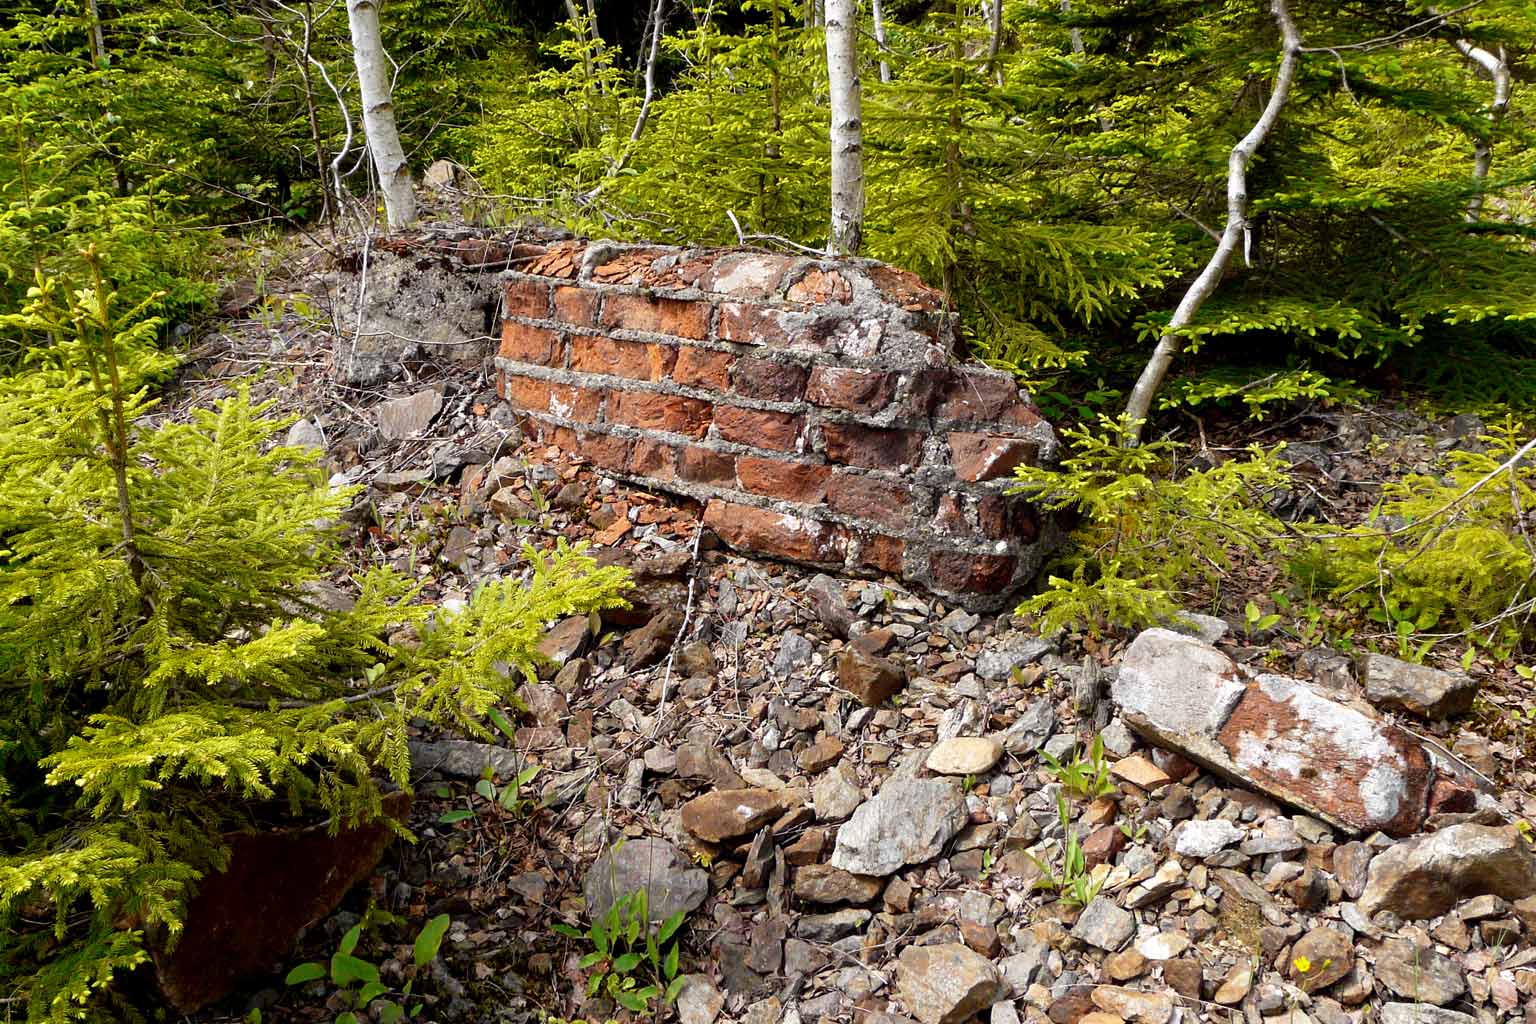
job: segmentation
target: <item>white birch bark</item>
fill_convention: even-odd
[[[1138,445],[1153,400],[1184,340],[1178,330],[1189,324],[1215,290],[1232,257],[1247,235],[1248,195],[1246,173],[1248,164],[1279,117],[1289,94],[1301,56],[1302,40],[1288,11],[1287,0],[1272,0],[1271,9],[1280,32],[1282,43],[1281,63],[1269,101],[1250,130],[1230,151],[1228,167],[1226,224],[1214,254],[1183,296],[1132,391],[1127,404],[1128,431],[1125,441],[1128,446]]]
[[[1512,91],[1512,77],[1506,55],[1502,47],[1496,54],[1465,39],[1457,39],[1454,45],[1464,56],[1480,65],[1492,78],[1494,85],[1494,96],[1487,115],[1489,123],[1487,132],[1479,137],[1475,143],[1473,177],[1478,190],[1469,200],[1466,215],[1467,221],[1476,221],[1480,216],[1484,201],[1483,187],[1491,169],[1493,159],[1492,138],[1508,110]]]
[[[361,97],[364,132],[385,203],[388,225],[393,231],[403,228],[415,222],[415,202],[410,169],[399,138],[392,101],[393,67],[383,48],[376,0],[347,0],[349,26]]]
[[[874,34],[881,57],[879,64],[879,73],[881,82],[888,83],[892,80],[890,65],[885,56],[887,41],[881,0],[871,0],[871,5]]]
[[[829,254],[856,255],[861,247],[865,201],[863,174],[861,94],[857,60],[856,33],[857,0],[825,0],[825,30],[831,114],[831,228],[828,246]]]

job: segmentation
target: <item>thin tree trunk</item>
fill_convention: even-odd
[[[1216,287],[1248,229],[1246,214],[1249,200],[1246,175],[1248,164],[1278,119],[1288,96],[1300,61],[1302,40],[1288,11],[1287,0],[1272,0],[1271,8],[1282,39],[1281,62],[1272,93],[1262,113],[1247,134],[1233,148],[1229,156],[1227,190],[1227,220],[1215,253],[1181,299],[1168,325],[1132,391],[1127,404],[1127,446],[1138,445],[1153,400],[1183,342],[1180,330],[1192,321]]]
[[[644,90],[641,108],[627,144],[619,159],[609,168],[608,177],[617,176],[626,165],[646,126],[655,93],[655,75],[659,52],[659,44],[664,28],[665,0],[655,0],[651,13],[652,30],[649,48],[644,68]]]
[[[333,212],[339,215],[342,197],[332,194],[331,184],[325,180],[330,161],[320,127],[310,66],[314,20],[313,2],[306,0],[303,17],[303,39],[301,52],[297,63],[303,85],[308,124],[317,162],[317,174],[321,181],[323,210],[322,219],[329,220]]]
[[[1002,37],[1003,5],[1004,0],[987,0],[986,6],[990,36],[984,69],[984,74],[995,77],[998,84],[1002,84],[1001,75],[996,68],[996,63],[1000,50]]]
[[[830,254],[856,255],[861,248],[865,201],[863,173],[861,96],[857,61],[856,30],[857,0],[825,0],[825,30],[831,114],[831,227],[828,248]]]
[[[349,26],[360,90],[365,135],[384,199],[388,225],[391,230],[402,229],[416,221],[415,202],[410,169],[399,138],[392,101],[392,67],[383,48],[376,0],[348,0]]]
[[[874,34],[881,57],[879,63],[879,75],[882,83],[889,83],[892,79],[890,66],[885,56],[887,47],[887,41],[881,0],[871,0]]]
[[[1468,221],[1478,221],[1484,204],[1484,185],[1491,169],[1493,157],[1492,141],[1493,136],[1508,110],[1512,91],[1512,78],[1506,54],[1503,48],[1496,54],[1465,39],[1457,39],[1453,45],[1466,57],[1476,62],[1488,72],[1494,82],[1494,97],[1489,109],[1487,131],[1478,137],[1475,144],[1473,176],[1477,191],[1468,202],[1466,217]]]

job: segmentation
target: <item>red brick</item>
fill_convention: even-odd
[[[728,353],[690,346],[684,346],[679,349],[672,374],[676,383],[724,391],[729,387],[731,368],[735,358]]]
[[[805,504],[814,504],[823,500],[832,470],[827,466],[747,456],[737,458],[737,475],[743,490]]]
[[[599,296],[599,291],[568,285],[561,285],[554,288],[554,301],[556,317],[564,322],[582,326],[592,325],[595,321]]]
[[[849,367],[818,366],[811,373],[807,390],[807,398],[817,405],[865,413],[873,413],[882,409],[890,402],[895,390],[897,375],[891,372]]]
[[[654,263],[667,255],[667,250],[654,247],[634,247],[622,250],[605,262],[596,266],[591,273],[592,280],[607,284],[629,283],[633,284],[645,281]]]
[[[1038,537],[1039,523],[1035,508],[1025,498],[988,495],[976,500],[977,520],[981,535],[988,539],[1011,539],[1030,544]]]
[[[591,423],[597,421],[605,394],[604,390],[574,385],[550,384],[547,405],[547,412],[565,419],[582,423]]]
[[[632,443],[630,439],[611,434],[587,433],[580,435],[574,453],[583,457],[596,466],[614,472],[625,472],[628,468]]]
[[[676,471],[677,450],[674,446],[647,438],[636,438],[629,454],[627,472],[655,480],[664,481],[675,479]]]
[[[575,372],[604,374],[634,379],[658,381],[666,377],[677,354],[676,349],[670,346],[647,343],[616,340],[601,336],[579,335],[572,339],[570,368]]]
[[[504,310],[506,315],[543,318],[549,315],[549,286],[546,282],[529,279],[514,279],[506,283],[504,295]]]
[[[637,428],[662,431],[700,438],[708,431],[712,406],[707,402],[680,396],[646,392],[625,391],[617,393],[610,414],[611,419]]]
[[[519,362],[549,367],[559,367],[564,365],[564,344],[557,332],[542,328],[510,321],[503,321],[502,334],[499,355],[503,358]]]
[[[965,517],[965,509],[961,498],[951,493],[946,493],[940,497],[935,517],[935,524],[941,530],[954,534],[966,534],[970,529]]]
[[[785,323],[783,311],[777,308],[760,306],[744,303],[728,302],[721,304],[718,328],[719,337],[724,340],[775,347],[783,347],[791,344],[792,337]]]
[[[804,397],[807,385],[808,371],[802,366],[768,359],[752,357],[742,357],[737,360],[731,371],[733,390],[740,395],[765,400],[795,402]]]
[[[858,542],[859,550],[857,561],[858,566],[870,568],[893,575],[900,575],[903,570],[905,543],[902,539],[880,534],[860,535]]]
[[[951,432],[948,437],[955,474],[959,479],[973,482],[996,479],[1011,474],[1018,465],[1033,465],[1038,457],[1038,445],[1035,441],[992,434]]]
[[[725,440],[760,448],[782,451],[794,451],[803,426],[803,418],[799,415],[721,405],[715,409],[715,424],[720,437]]]
[[[608,295],[603,304],[601,322],[607,328],[621,328],[659,333],[696,340],[705,338],[708,332],[709,304],[695,301],[630,294]]]
[[[922,434],[912,431],[866,427],[855,424],[825,423],[822,428],[827,458],[832,461],[863,468],[892,469],[915,463],[921,454]]]
[[[525,272],[533,275],[574,279],[579,273],[586,243],[578,241],[565,241],[552,244],[544,255],[537,257],[524,268]]]
[[[792,301],[819,305],[847,303],[851,299],[852,290],[846,278],[839,271],[812,266],[786,290],[786,298]]]
[[[841,513],[876,523],[894,529],[906,527],[910,517],[911,491],[905,484],[872,476],[840,472],[828,483],[826,500],[829,507]]]
[[[549,384],[544,381],[508,373],[503,373],[502,396],[514,409],[533,412],[544,412],[548,411],[549,395]]]
[[[846,534],[834,525],[806,518],[712,498],[706,507],[705,523],[725,541],[734,547],[776,557],[822,565],[839,565],[843,563],[847,542]]]
[[[947,302],[943,292],[925,285],[916,274],[885,265],[873,265],[865,267],[865,273],[885,295],[895,300],[906,309],[935,311],[947,308]]]
[[[708,448],[690,445],[682,448],[678,453],[677,466],[677,477],[687,481],[734,488],[736,482],[735,457],[729,454],[718,452]]]
[[[930,569],[933,579],[941,588],[956,592],[996,593],[1007,588],[1011,582],[1017,561],[1012,555],[978,555],[952,551],[936,551],[930,556]]]
[[[1041,421],[1039,415],[1021,394],[1012,376],[996,371],[970,369],[953,371],[934,414],[936,418],[975,422],[997,422],[1029,426]]]

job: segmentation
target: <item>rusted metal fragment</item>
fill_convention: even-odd
[[[1293,678],[1264,674],[1252,682],[1217,737],[1235,776],[1266,792],[1351,831],[1380,831],[1397,836],[1413,834],[1423,822],[1434,772],[1420,743],[1398,728],[1320,696]]]

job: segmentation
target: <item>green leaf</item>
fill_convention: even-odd
[[[398,1024],[405,1016],[403,1008],[394,1001],[385,1000],[380,1002],[376,1011],[381,1024]]]
[[[657,942],[664,945],[678,930],[686,918],[686,911],[678,911],[663,921],[656,935]]]
[[[516,741],[516,727],[501,709],[493,707],[487,711],[487,716],[492,722],[507,738]]]
[[[596,950],[583,956],[579,962],[579,967],[583,969],[588,969],[601,962],[606,959],[606,952],[601,950]]]
[[[494,799],[496,794],[496,789],[493,783],[486,779],[482,779],[476,782],[475,789],[476,793],[488,800]]]
[[[636,1013],[644,1013],[647,1001],[634,992],[621,991],[615,994],[615,999],[622,1007]]]
[[[473,810],[459,809],[445,812],[439,816],[438,821],[441,824],[453,824],[475,817]]]
[[[663,966],[663,970],[666,977],[670,979],[676,976],[679,964],[679,945],[673,944],[668,950]]]
[[[347,930],[339,944],[338,951],[344,954],[352,954],[354,951],[360,939],[362,928],[360,923]]]
[[[317,962],[308,962],[295,966],[286,976],[285,983],[290,986],[303,984],[313,981],[323,979],[328,975],[325,965]]]
[[[617,973],[627,973],[633,971],[639,964],[642,960],[642,955],[638,953],[627,953],[615,959],[613,965],[612,970]]]
[[[351,1011],[346,1011],[339,1015],[335,1019],[334,1024],[359,1024],[357,1015]]]
[[[687,979],[686,975],[672,980],[667,987],[665,993],[665,1001],[668,1005],[675,1003],[677,997]]]
[[[566,937],[579,940],[585,937],[583,933],[578,929],[568,924],[561,922],[551,924],[550,929],[556,933]]]
[[[415,941],[413,949],[413,958],[416,966],[422,967],[432,962],[437,956],[444,937],[450,925],[450,917],[446,914],[440,914],[427,922],[422,928]]]
[[[371,982],[380,980],[377,967],[372,964],[351,955],[338,952],[331,959],[330,971],[332,980],[337,986],[345,988],[357,982]]]
[[[369,1004],[389,990],[387,986],[381,982],[369,982],[359,991],[358,1000],[359,1005],[366,1008]]]

